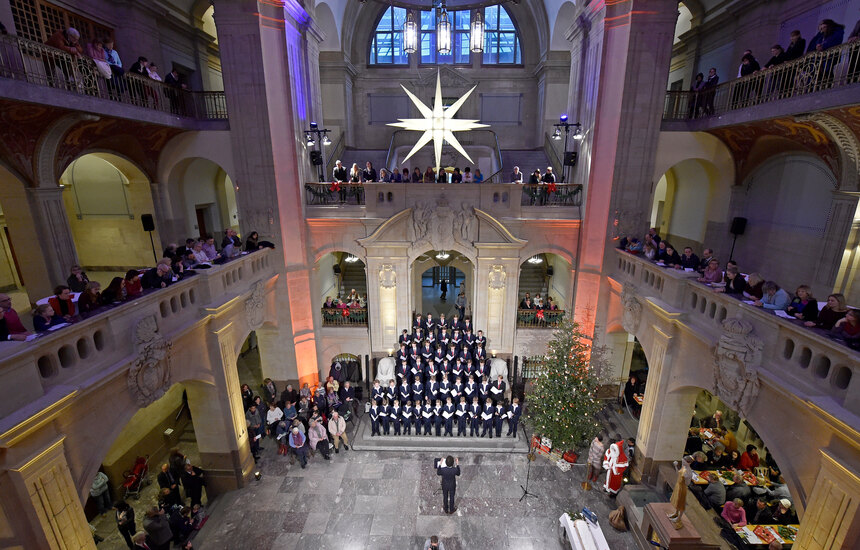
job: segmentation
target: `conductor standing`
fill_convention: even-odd
[[[449,455],[444,460],[440,459],[437,463],[437,475],[442,476],[443,506],[443,511],[448,514],[453,514],[456,510],[454,505],[456,486],[456,476],[460,476],[459,460]]]

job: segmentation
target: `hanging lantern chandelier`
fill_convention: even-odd
[[[443,4],[437,25],[437,53],[445,55],[451,53],[452,47],[452,31],[448,13]]]
[[[470,51],[476,53],[482,53],[484,48],[484,23],[481,17],[481,10],[479,9],[475,12],[475,16],[471,24],[470,43]]]
[[[418,28],[412,11],[408,11],[406,21],[403,26],[403,38],[404,50],[406,54],[411,54],[417,52],[418,42]]]

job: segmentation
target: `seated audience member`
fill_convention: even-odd
[[[741,456],[739,464],[739,468],[743,470],[752,470],[758,467],[760,463],[759,457],[757,453],[757,449],[754,445],[750,444],[746,446],[746,451]]]
[[[680,258],[680,262],[674,266],[677,269],[684,269],[697,270],[699,266],[700,261],[698,257],[693,252],[692,247],[685,247],[682,254]]]
[[[411,182],[414,183],[418,183],[422,182],[423,176],[419,168],[415,167],[412,173],[411,178]]]
[[[6,308],[2,305],[0,305],[0,341],[8,341],[12,340],[21,341],[26,340],[28,334],[20,333],[10,333],[5,316]]]
[[[314,420],[309,423],[308,434],[309,444],[311,456],[314,456],[316,451],[319,451],[325,460],[330,460],[329,442],[326,431],[322,424]]]
[[[379,172],[379,181],[385,183],[391,183],[392,181],[391,176],[389,172],[386,168],[381,168]]]
[[[231,242],[236,249],[241,250],[242,243],[236,231],[231,228],[227,228],[225,231],[225,235],[223,239],[221,244],[222,248],[226,247]]]
[[[172,271],[169,266],[163,263],[159,263],[156,267],[147,270],[141,279],[142,288],[165,288],[173,283],[172,275]]]
[[[740,454],[739,450],[735,449],[736,450],[729,451],[728,455],[729,457],[729,461],[730,467],[735,468],[739,468],[741,454]]]
[[[203,251],[206,255],[211,262],[220,257],[217,251],[214,237],[208,236],[204,241],[202,248]]]
[[[696,270],[702,273],[707,269],[708,265],[713,258],[714,260],[713,254],[713,250],[709,248],[705,248],[703,251],[703,254],[700,260],[699,265]]]
[[[325,301],[322,307],[328,309],[332,309],[337,308],[337,302],[329,296],[327,296]]]
[[[818,316],[818,303],[812,295],[810,287],[806,285],[800,285],[796,291],[796,297],[791,301],[790,305],[786,308],[786,312],[798,319],[809,322],[815,322]]]
[[[697,452],[702,450],[702,441],[700,437],[698,428],[690,428],[687,438],[685,446],[684,455],[691,455]]]
[[[826,304],[819,312],[816,320],[811,320],[804,323],[806,327],[814,327],[821,328],[825,330],[831,330],[836,323],[845,316],[848,310],[846,306],[846,302],[843,294],[837,293],[828,296]]]
[[[703,423],[703,427],[708,428],[714,430],[724,428],[724,422],[722,416],[723,414],[721,410],[716,410],[711,417],[707,418]]]
[[[633,236],[630,240],[626,247],[627,252],[634,254],[641,254],[643,251],[643,245],[641,241]]]
[[[102,293],[102,300],[105,305],[108,305],[124,301],[126,297],[125,292],[125,280],[121,277],[114,277],[109,285]]]
[[[761,299],[754,302],[755,306],[771,310],[785,310],[791,302],[789,295],[773,281],[767,281],[762,285],[763,295]]]
[[[556,179],[552,166],[547,166],[546,171],[542,179],[542,183],[556,183]]]
[[[733,528],[739,528],[747,525],[746,513],[743,506],[743,500],[737,497],[736,499],[727,501],[724,506],[721,515],[721,517],[731,524]]]
[[[68,288],[74,293],[79,293],[84,291],[87,283],[89,282],[87,275],[78,264],[71,267],[71,273],[67,280]]]
[[[400,171],[396,169],[395,169],[391,172],[390,177],[390,181],[394,183],[402,183],[402,177]],[[407,174],[408,176],[408,171]]]
[[[221,263],[228,261],[237,257],[241,255],[242,251],[240,246],[236,246],[233,242],[229,242],[222,250],[220,255],[220,259]]]
[[[727,454],[725,454],[725,447],[721,443],[717,443],[712,450],[707,452],[707,461],[710,466],[717,470],[726,468],[729,466],[728,461],[729,459]]]
[[[738,442],[733,432],[725,428],[719,428],[716,430],[718,437],[718,441],[725,447],[726,453],[731,454],[731,452],[738,450]],[[728,465],[733,467],[735,463],[730,456]]]
[[[403,171],[402,177],[401,179],[402,183],[409,183],[413,179],[410,177],[410,173],[408,168],[404,168]],[[420,171],[419,173],[419,178],[420,176]]]
[[[719,475],[715,473],[709,473],[707,476],[708,484],[704,491],[704,495],[713,508],[718,510],[726,503],[726,489],[720,479]]]
[[[259,243],[259,235],[257,231],[252,231],[246,240],[245,245],[245,251],[251,252],[257,250],[261,247]]]
[[[768,505],[767,497],[763,496],[757,498],[747,506],[746,511],[749,525],[768,525],[774,523],[772,511]]]
[[[740,470],[735,470],[732,479],[733,484],[729,487],[727,487],[727,501],[738,499],[744,501],[749,499],[752,495],[752,490],[748,484],[743,480],[743,472]]]
[[[125,281],[125,294],[127,300],[135,298],[142,294],[142,284],[140,280],[140,274],[138,270],[132,269],[127,272],[124,279]]]
[[[703,271],[702,276],[697,279],[700,282],[707,284],[713,284],[722,282],[723,278],[723,274],[720,268],[718,259],[712,258],[709,262],[705,270]]]
[[[198,265],[211,265],[211,261],[209,257],[204,250],[204,242],[201,240],[195,243],[192,249],[192,253],[197,264]]]
[[[33,323],[35,332],[39,333],[47,331],[50,328],[57,325],[65,323],[65,321],[62,317],[56,316],[52,307],[48,304],[43,304],[36,307],[33,312]]]
[[[455,167],[451,177],[451,183],[462,183],[462,174],[460,171],[459,167]]]
[[[707,462],[707,458],[706,454],[702,451],[697,451],[692,454],[693,461],[690,464],[691,469],[695,471],[704,471],[710,468]]]
[[[777,508],[773,514],[773,519],[775,524],[785,525],[796,524],[797,522],[797,517],[791,510],[792,503],[788,498],[783,498],[779,500]]]
[[[70,289],[68,286],[61,285],[55,288],[55,296],[49,298],[49,303],[59,317],[61,317],[69,323],[76,314],[75,304],[72,299]]]
[[[743,293],[745,297],[756,300],[760,300],[763,296],[763,287],[765,282],[762,276],[758,273],[755,272],[750,274],[747,279],[747,290]]]
[[[373,168],[372,163],[368,161],[365,168],[362,172],[362,182],[374,182],[378,181],[377,174],[376,170]]]
[[[423,183],[435,183],[436,179],[435,172],[432,167],[428,167],[424,173],[422,180]]]
[[[668,267],[674,267],[680,264],[681,260],[680,256],[671,245],[667,244],[665,248],[658,259],[658,261],[662,261]]]
[[[10,334],[20,334],[29,335],[30,333],[22,323],[16,310],[12,306],[12,302],[11,297],[6,294],[0,293],[0,305],[5,311],[4,316],[6,323],[6,328]]]
[[[650,243],[646,243],[643,248],[643,256],[647,259],[651,261],[656,261],[657,251],[654,245]]]
[[[474,183],[481,183],[484,181],[484,177],[480,169],[476,168],[475,172],[473,177]]]
[[[465,183],[471,183],[475,180],[473,180],[473,175],[471,171],[471,168],[467,166],[466,168],[465,166],[464,172],[462,178],[462,182]]]
[[[738,268],[734,266],[730,266],[726,268],[725,279],[725,287],[713,289],[717,292],[724,292],[733,295],[742,295],[747,288],[747,282],[739,272]]]
[[[856,343],[860,342],[860,311],[853,309],[848,310],[843,318],[836,322],[832,330],[832,334],[845,340],[850,343]]]
[[[86,318],[96,310],[103,305],[101,293],[101,288],[98,282],[91,281],[87,283],[85,290],[78,299],[77,307],[81,317]]]

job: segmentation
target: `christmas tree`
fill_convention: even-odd
[[[566,318],[559,326],[548,345],[546,355],[535,358],[537,376],[528,397],[527,419],[535,435],[550,438],[553,448],[562,452],[585,444],[600,431],[595,414],[603,407],[596,394],[603,381],[603,373],[608,372],[604,349],[587,338],[576,323]]]

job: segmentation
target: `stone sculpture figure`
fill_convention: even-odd
[[[720,399],[744,416],[748,416],[750,407],[758,395],[760,384],[757,372],[761,361],[763,342],[752,333],[752,325],[743,319],[731,318],[722,322],[723,331],[715,350],[715,390]]]
[[[389,381],[395,379],[395,371],[396,363],[394,357],[385,357],[380,359],[377,365],[377,371],[376,380],[379,380],[382,387],[387,388]]]
[[[127,386],[141,407],[145,407],[163,396],[170,386],[170,355],[171,343],[163,338],[158,332],[158,326],[155,316],[150,315],[142,319],[135,328],[135,345],[138,355],[130,367],[127,379]]]

